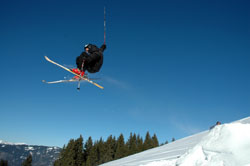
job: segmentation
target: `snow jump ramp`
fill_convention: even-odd
[[[120,159],[103,164],[100,166],[211,166],[250,166],[250,117],[249,117],[230,123],[217,126],[210,130],[206,131],[190,136],[184,138],[168,144],[155,148],[136,154]]]

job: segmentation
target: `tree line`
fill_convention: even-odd
[[[159,143],[156,135],[155,134],[151,137],[148,131],[144,139],[139,135],[133,134],[132,133],[126,142],[122,133],[118,138],[110,135],[105,142],[102,138],[94,142],[90,136],[85,143],[82,136],[77,139],[71,139],[63,148],[59,155],[59,158],[54,162],[54,166],[94,166],[118,159],[137,153],[159,146]],[[23,161],[22,166],[32,166],[32,156],[30,153],[27,158]],[[0,166],[8,166],[8,160],[0,160]],[[175,138],[172,138],[172,142],[175,141]],[[168,140],[164,143],[168,145]]]
[[[97,141],[93,142],[92,138],[90,136],[85,143],[82,136],[77,139],[71,139],[65,147],[65,144],[60,154],[58,160],[54,161],[54,166],[69,166],[67,165],[76,166],[94,166],[114,160],[118,159],[146,150],[160,146],[156,135],[155,134],[151,137],[149,132],[147,132],[144,140],[140,135],[132,134],[132,132],[126,142],[122,133],[117,139],[112,135],[108,137],[106,141],[101,138]]]

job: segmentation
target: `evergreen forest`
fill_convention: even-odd
[[[137,153],[159,146],[159,143],[156,135],[155,134],[151,137],[149,132],[147,132],[144,140],[140,135],[132,134],[132,132],[126,142],[122,133],[118,138],[111,135],[105,141],[101,138],[97,141],[93,142],[92,138],[90,136],[84,143],[84,139],[81,135],[79,138],[70,140],[67,145],[64,146],[60,154],[58,160],[54,161],[54,166],[95,166],[114,160],[118,159]]]

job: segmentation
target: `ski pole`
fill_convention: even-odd
[[[104,5],[104,44],[106,44],[106,9]]]

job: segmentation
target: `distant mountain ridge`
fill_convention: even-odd
[[[39,166],[53,166],[53,162],[57,159],[61,150],[61,148],[57,147],[41,146],[35,145],[28,145],[24,143],[12,143],[1,140],[0,141],[0,160],[7,160],[9,166],[20,166],[23,161],[27,158],[29,154],[32,154],[32,161],[33,159],[32,165]]]
[[[0,144],[13,145],[28,145],[25,143],[14,143],[8,142],[1,140],[0,139]]]

